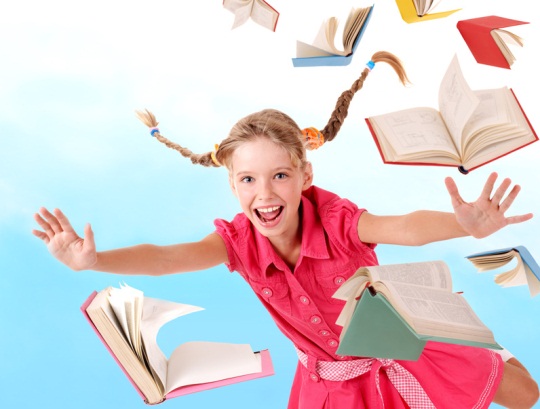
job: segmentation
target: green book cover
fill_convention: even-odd
[[[498,344],[484,343],[431,336],[424,336],[419,334],[407,323],[382,294],[372,294],[370,290],[363,292],[362,296],[356,306],[347,329],[336,352],[341,355],[398,359],[403,360],[417,360],[421,353],[427,341],[433,341],[497,349],[502,349]]]

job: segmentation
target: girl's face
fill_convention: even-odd
[[[232,190],[239,200],[242,210],[260,233],[272,241],[278,239],[295,239],[299,233],[299,207],[301,199],[301,193],[311,185],[312,179],[311,164],[302,169],[293,165],[289,153],[281,147],[265,138],[261,137],[237,147],[232,157],[232,164],[229,178]]]

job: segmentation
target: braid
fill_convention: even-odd
[[[348,109],[351,101],[355,93],[362,88],[365,80],[370,71],[370,68],[365,68],[358,79],[353,83],[350,89],[343,92],[337,100],[336,105],[328,122],[324,129],[320,132],[323,134],[325,142],[329,142],[335,138],[348,114]],[[405,85],[409,82],[401,62],[396,56],[388,52],[382,51],[374,53],[370,61],[374,63],[380,62],[384,62],[390,65],[395,71],[403,85]]]
[[[156,137],[156,139],[168,147],[177,151],[183,156],[190,159],[193,164],[197,164],[208,167],[218,167],[218,165],[212,160],[211,151],[203,154],[195,154],[190,150],[180,145],[169,140],[159,133],[158,123],[154,115],[149,111],[145,109],[145,111],[136,111],[137,117],[147,126],[151,129],[151,134]]]

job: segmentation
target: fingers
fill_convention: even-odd
[[[533,214],[531,213],[527,213],[527,214],[515,216],[507,217],[506,219],[508,224],[515,224],[524,222],[533,218]]]
[[[59,209],[55,209],[53,214],[44,207],[42,207],[34,216],[35,220],[43,230],[43,233],[37,230],[33,230],[33,234],[37,237],[47,242],[56,234],[63,232],[74,232],[74,231],[68,219]]]
[[[85,225],[84,232],[84,244],[86,248],[87,246],[87,250],[90,250],[95,251],[95,245],[94,234],[90,224],[89,223]]]
[[[453,207],[457,207],[458,206],[464,202],[462,198],[459,193],[458,188],[455,182],[451,177],[447,177],[446,179],[445,177],[445,184],[448,192],[451,198]]]
[[[70,232],[70,233],[75,231],[74,230],[69,221],[67,217],[64,215],[60,209],[55,209],[54,212],[56,216],[57,223],[59,224],[61,231]]]
[[[481,193],[480,198],[481,199],[490,200],[491,194],[493,190],[496,180],[498,176],[496,172],[492,172],[488,177]]]

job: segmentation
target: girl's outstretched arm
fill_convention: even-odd
[[[358,225],[358,233],[361,240],[367,243],[373,243],[407,245],[420,245],[469,235],[478,238],[485,237],[510,224],[523,222],[533,217],[532,213],[516,216],[506,217],[504,213],[508,210],[520,191],[519,185],[514,186],[508,195],[504,197],[511,183],[510,179],[505,179],[492,195],[497,173],[492,173],[488,178],[480,196],[475,202],[466,202],[461,198],[454,180],[446,177],[445,183],[452,202],[454,213],[422,210],[399,216],[378,216],[365,212],[360,217]]]
[[[43,230],[33,230],[33,234],[44,241],[52,255],[74,271],[91,270],[122,274],[160,275],[192,271],[196,271],[209,268],[228,261],[225,244],[219,235],[213,233],[198,242],[187,243],[165,246],[146,244],[101,252],[97,252],[93,233],[89,223],[84,228],[84,238],[79,237],[64,214],[57,208],[51,213],[46,208],[41,208],[40,213],[36,213],[35,220]]]

